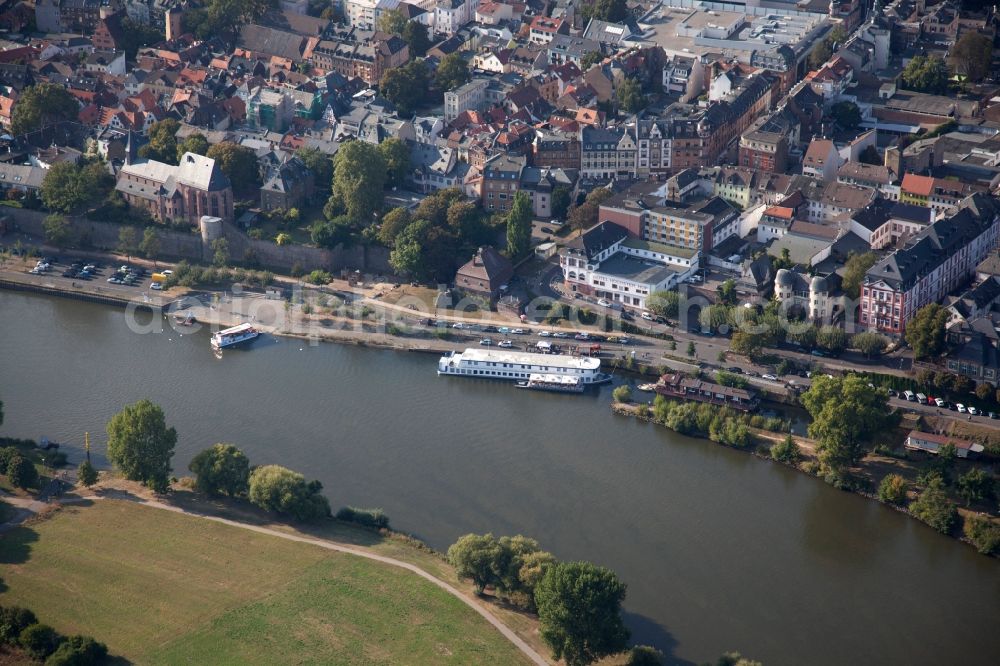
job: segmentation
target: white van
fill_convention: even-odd
[[[903,394],[903,395],[907,401],[915,401],[916,397],[914,393],[910,390],[906,390]]]
[[[916,401],[922,404],[926,404],[927,400],[926,396],[922,393],[917,393],[916,396]]]

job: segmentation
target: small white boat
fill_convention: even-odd
[[[230,347],[253,340],[259,336],[259,333],[251,324],[245,323],[218,332],[213,335],[211,339],[211,344],[213,348],[218,350]]]
[[[641,384],[636,387],[638,391],[645,392],[655,392],[656,387],[656,383],[648,383],[644,384]]]

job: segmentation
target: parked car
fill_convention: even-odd
[[[943,399],[939,398],[935,398],[935,402],[936,406],[940,408],[945,407],[947,403]]]
[[[654,316],[650,313],[645,311],[640,314],[642,319],[649,321],[654,321]]]
[[[458,322],[453,324],[452,323],[452,328],[455,329],[460,329],[458,330],[465,328],[465,326],[462,322]]]
[[[150,289],[159,291],[163,289],[163,287],[161,283],[152,282],[150,286]]]
[[[479,345],[484,346],[492,346],[494,341],[490,338],[484,338],[479,341]]]
[[[519,328],[515,328],[510,331],[512,334],[519,335],[524,335],[527,333],[525,329]]]
[[[509,328],[504,326],[505,327],[499,327],[498,332],[505,335],[510,333],[510,329]]]
[[[541,337],[551,337],[552,333],[551,332],[547,330],[542,330],[544,331],[540,331],[538,335]]]
[[[744,372],[742,368],[738,366],[732,366],[727,369],[729,373],[738,374],[743,374],[743,371]]]
[[[778,379],[775,375],[771,374],[764,374],[760,376],[762,377],[760,378],[771,381],[777,381]]]
[[[968,406],[967,409],[968,413],[974,416],[980,414],[980,412],[973,406]]]
[[[624,309],[621,313],[621,318],[624,320],[628,321],[632,321],[634,320],[634,316],[628,311]]]
[[[959,413],[966,413],[966,409],[965,405],[961,403],[956,403],[956,408]]]
[[[567,338],[569,337],[567,333],[559,331],[552,333],[552,337],[557,338]]]
[[[513,344],[511,340],[506,339],[500,341],[497,346],[501,348],[510,348],[514,345]]]
[[[482,331],[490,333],[490,332],[494,333],[498,331],[497,327],[488,325],[482,327]]]
[[[599,299],[598,301],[598,305],[602,307],[611,307],[612,305],[613,304],[609,301],[605,299]]]
[[[586,333],[579,333],[574,336],[575,340],[582,341],[586,341],[590,339],[590,336]]]

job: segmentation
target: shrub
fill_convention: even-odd
[[[31,610],[15,606],[9,607],[0,607],[0,643],[5,644],[16,644],[19,640],[22,631],[28,627],[37,623],[37,618]]]
[[[19,455],[14,455],[10,460],[6,469],[6,473],[11,484],[20,489],[25,489],[36,486],[39,480],[37,471],[32,463]]]
[[[265,465],[255,469],[250,476],[248,497],[251,503],[266,510],[288,515],[302,521],[315,520],[330,515],[329,503],[321,493],[322,484],[315,480],[307,483],[303,475],[286,468],[275,465]]]
[[[231,444],[218,443],[200,452],[191,460],[188,469],[196,475],[196,487],[203,492],[214,495],[223,493],[232,497],[242,496],[247,493],[250,473],[249,458],[239,449]]]
[[[336,519],[378,529],[389,529],[389,518],[380,508],[370,509],[364,509],[352,507],[342,507],[336,514]]]
[[[964,534],[980,553],[988,555],[995,554],[1000,554],[1000,526],[987,518],[978,516],[972,516],[965,521],[963,528]]]
[[[88,488],[98,481],[98,473],[89,460],[85,460],[79,465],[77,477],[80,483]]]
[[[0,448],[0,471],[5,473],[12,459],[20,456],[18,449],[12,446],[7,446]]]
[[[614,401],[618,403],[624,403],[631,402],[632,398],[631,388],[626,385],[622,385],[614,389],[612,396]]]
[[[48,658],[45,662],[45,666],[95,666],[104,662],[108,652],[106,645],[88,636],[78,636],[67,637]]]
[[[45,659],[57,649],[59,642],[59,636],[53,628],[45,624],[36,623],[29,626],[22,631],[19,638],[20,644],[31,657],[40,661]]]
[[[780,442],[773,444],[770,448],[770,456],[776,461],[791,464],[793,464],[801,458],[801,449],[790,434]]]
[[[313,284],[320,285],[324,285],[329,283],[332,281],[332,277],[330,273],[323,270],[318,269],[311,272],[306,278],[307,281]]]
[[[659,650],[649,646],[640,645],[632,647],[629,651],[625,663],[626,666],[661,666],[663,663],[663,653]]]
[[[907,498],[908,483],[902,476],[892,473],[888,473],[881,481],[878,488],[878,497],[880,501],[891,504],[902,505],[906,502]]]

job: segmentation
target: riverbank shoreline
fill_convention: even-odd
[[[751,427],[754,443],[751,447],[741,448],[714,441],[702,432],[688,432],[687,436],[711,442],[716,445],[744,452],[756,458],[787,467],[826,484],[818,472],[817,444],[814,440],[789,433],[778,433]],[[907,497],[908,503],[917,496],[912,488],[916,470],[900,459],[869,454],[865,459],[869,462],[851,470],[851,476],[871,484],[876,472],[891,468],[894,473],[900,473],[912,485]],[[657,421],[648,405],[634,402],[611,402],[611,411],[615,415],[628,417],[670,430],[668,426]],[[880,501],[876,492],[855,483],[848,487],[838,487],[837,489],[860,496],[903,514],[932,529],[911,512],[907,506]],[[783,441],[789,434],[799,449],[799,460],[792,462],[776,460],[760,449]],[[972,517],[978,516],[986,518],[1000,527],[1000,514],[978,512],[956,505],[962,523]],[[956,526],[947,536],[976,549],[975,544]],[[993,559],[1000,559],[1000,553],[983,554]],[[642,407],[646,407],[646,413],[642,414]]]

